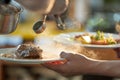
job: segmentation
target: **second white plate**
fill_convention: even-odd
[[[71,45],[78,45],[83,47],[96,48],[119,48],[120,46],[120,42],[119,44],[105,45],[99,45],[87,44],[83,44],[72,39],[77,35],[79,35],[85,33],[83,32],[73,32],[71,33],[61,34],[54,37],[54,41],[64,44]],[[118,39],[120,39],[120,36],[116,34],[106,33],[103,34],[106,36],[108,36],[108,34],[111,34],[113,38]],[[95,32],[91,32],[90,34],[97,34]]]

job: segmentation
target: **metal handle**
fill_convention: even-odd
[[[55,20],[57,24],[58,29],[63,30],[66,28],[64,23],[60,16],[58,15],[54,15],[55,19]]]

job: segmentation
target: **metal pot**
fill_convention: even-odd
[[[0,3],[0,34],[8,34],[14,31],[16,30],[14,29],[16,29],[20,14],[22,10],[22,7],[17,3],[13,0],[12,1],[10,0],[1,0]]]

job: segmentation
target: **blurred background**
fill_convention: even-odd
[[[91,32],[98,31],[98,30],[111,33],[115,33],[116,34],[119,30],[115,31],[117,26],[120,30],[119,26],[120,26],[120,0],[70,0],[70,4],[69,7],[66,12],[61,15],[61,16],[63,20],[66,25],[66,29],[65,30],[61,30],[56,27],[56,23],[53,17],[54,16],[48,16],[47,19],[46,26],[47,26],[44,32],[40,34],[36,34],[33,30],[32,28],[34,23],[42,17],[43,16],[38,13],[36,13],[26,10],[25,8],[24,10],[20,16],[20,18],[18,26],[15,32],[12,33],[8,35],[0,35],[0,48],[6,48],[15,47],[20,44],[25,43],[33,42],[34,43],[37,37],[45,36],[48,37],[52,37],[61,33],[74,32],[80,32],[87,31]],[[0,69],[1,74],[0,77],[5,78],[2,80],[82,80],[82,76],[76,76],[68,78],[64,77],[53,71],[47,69],[39,65],[29,65],[25,66],[23,65],[9,64],[1,62],[0,67],[1,71]],[[118,78],[114,78],[114,80],[118,80]]]

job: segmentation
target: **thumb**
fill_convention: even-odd
[[[90,59],[84,55],[80,54],[76,54],[72,53],[61,52],[60,56],[62,57],[60,58],[64,58],[69,61],[78,60],[84,61]]]
[[[74,54],[71,53],[61,52],[60,55],[61,58],[64,58],[68,60],[71,60],[74,55]]]

